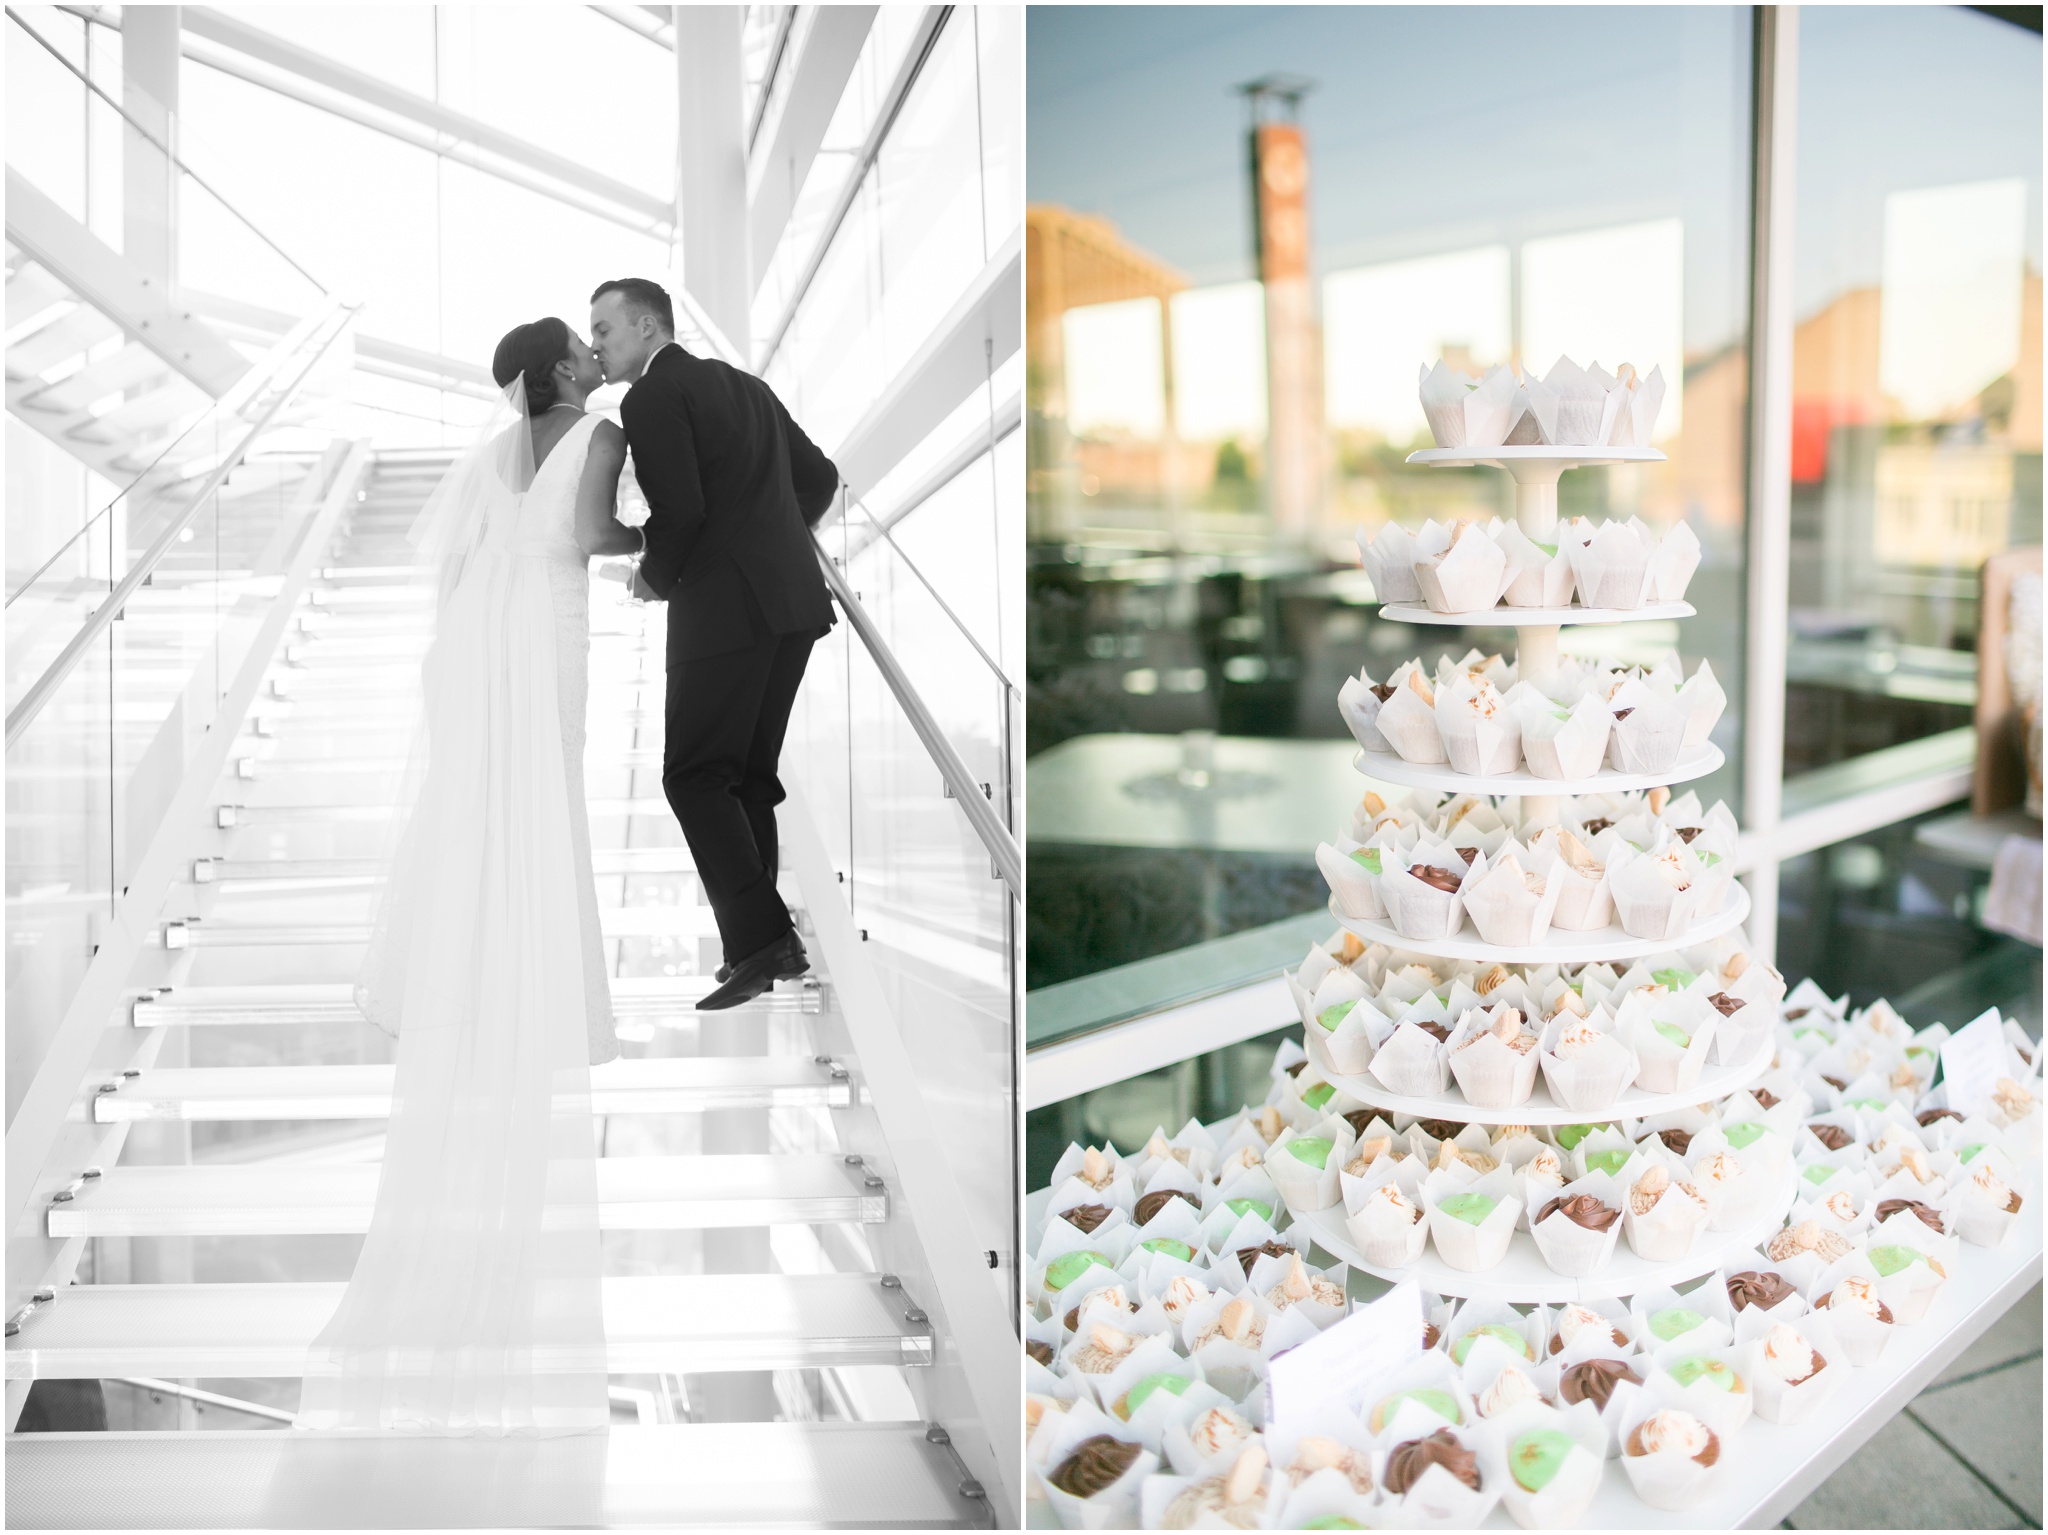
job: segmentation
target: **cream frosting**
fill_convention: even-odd
[[[1685,1412],[1667,1409],[1654,1412],[1639,1424],[1636,1434],[1645,1454],[1678,1453],[1695,1458],[1704,1453],[1712,1441],[1712,1433],[1701,1420]]]
[[[1489,1418],[1498,1416],[1524,1403],[1541,1400],[1541,1393],[1530,1377],[1517,1367],[1511,1365],[1502,1369],[1491,1384],[1479,1393],[1475,1404],[1480,1415]]]
[[[1765,1367],[1788,1385],[1806,1380],[1825,1367],[1826,1362],[1797,1330],[1784,1322],[1772,1327],[1763,1340],[1761,1354]]]

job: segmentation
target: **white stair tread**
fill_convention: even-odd
[[[207,859],[207,871],[213,882],[244,881],[253,883],[268,878],[294,878],[377,875],[385,873],[386,863],[374,858],[310,858],[302,859]],[[657,846],[633,848],[595,848],[592,862],[597,875],[693,873],[692,857],[686,846]]]
[[[6,1436],[7,1522],[13,1528],[326,1528],[683,1527],[721,1529],[799,1525],[886,1528],[986,1527],[988,1506],[957,1494],[958,1471],[920,1424],[732,1423],[615,1427],[607,1434],[507,1441],[412,1434],[336,1435],[267,1431],[44,1433]]]
[[[159,996],[136,1000],[132,1021],[139,1026],[178,1024],[275,1023],[363,1021],[348,982],[235,986],[180,986]],[[717,985],[712,975],[614,979],[610,982],[615,1016],[658,1016],[689,1010]],[[798,983],[786,983],[754,1004],[803,1011],[817,1011],[818,993]]]
[[[179,926],[170,946],[176,948],[367,944],[371,930],[367,923],[307,924],[240,922],[212,919],[188,919]],[[668,904],[630,907],[600,906],[600,926],[604,937],[712,937],[718,933],[714,911],[707,905]]]
[[[381,1165],[311,1163],[287,1165],[116,1167],[82,1185],[74,1198],[48,1206],[47,1235],[179,1235],[358,1234],[367,1231]],[[731,1154],[727,1155],[599,1158],[596,1164],[601,1226],[608,1230],[703,1229],[846,1221],[875,1222],[887,1219],[887,1191],[864,1189],[861,1171],[834,1154]]]
[[[914,1303],[872,1274],[611,1276],[602,1281],[608,1371],[618,1374],[816,1367],[861,1364],[924,1365],[931,1361],[930,1327],[904,1320]],[[28,1315],[5,1349],[8,1380],[147,1376],[155,1378],[246,1378],[302,1375],[308,1347],[331,1316],[346,1286],[336,1283],[69,1285]]]
[[[94,1118],[99,1123],[164,1120],[192,1121],[383,1118],[390,1112],[395,1067],[387,1064],[151,1069],[94,1098]],[[691,1112],[720,1109],[851,1105],[851,1084],[808,1056],[621,1058],[591,1068],[592,1108],[597,1114]]]

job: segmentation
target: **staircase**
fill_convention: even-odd
[[[371,1210],[392,1086],[392,1043],[358,1015],[348,986],[363,953],[405,740],[389,698],[417,672],[429,615],[403,535],[448,458],[415,451],[379,456],[292,616],[193,836],[199,854],[164,904],[154,936],[168,983],[130,991],[121,1004],[138,1050],[74,1112],[117,1153],[49,1196],[40,1236],[73,1245],[79,1282],[51,1285],[7,1326],[10,1429],[27,1381],[105,1380],[114,1432],[10,1433],[6,1444],[7,1522],[14,1527],[239,1527],[283,1520],[264,1490],[296,1466],[347,1479],[351,1445],[283,1430],[306,1347],[332,1312]],[[629,607],[601,582],[594,599],[588,783],[600,901],[623,1057],[593,1070],[615,1428],[597,1463],[561,1440],[526,1453],[575,1461],[589,1500],[582,1513],[492,1503],[481,1489],[457,1522],[696,1526],[834,1522],[893,1528],[989,1526],[992,1506],[908,1382],[941,1355],[917,1285],[877,1261],[907,1241],[890,1178],[850,1147],[873,1144],[871,1108],[820,945],[813,975],[721,1016],[693,1013],[717,962],[716,932],[660,789],[663,609]],[[479,1451],[474,1442],[384,1439],[380,1475],[403,1462],[397,1482],[459,1483]],[[436,1524],[435,1508],[387,1507],[388,1522]],[[814,895],[784,879],[802,931]]]

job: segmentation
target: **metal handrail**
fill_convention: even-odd
[[[10,749],[97,639],[107,629],[229,475],[241,463],[255,441],[305,385],[319,361],[351,325],[361,306],[338,302],[313,321],[306,336],[288,336],[278,347],[279,362],[265,382],[272,396],[248,430],[200,485],[199,489],[81,627],[68,644],[7,715],[5,744]],[[325,334],[290,383],[279,387],[276,376],[294,352],[304,353],[310,340]]]
[[[816,548],[825,580],[924,745],[1015,898],[1022,899],[1022,853],[1016,841],[922,699],[876,627],[822,546]]]
[[[28,23],[14,7],[8,6],[5,13],[13,20],[83,84],[87,90],[112,108],[128,125],[224,207],[260,240],[303,277],[325,298],[331,291],[162,141],[86,75]]]
[[[894,539],[888,523],[879,518],[851,489],[842,483],[842,491],[850,503],[859,507],[879,537],[887,543],[903,564],[917,579],[1007,692],[1013,696],[1021,696],[1021,692],[981,644],[918,566]]]
[[[814,533],[813,544],[826,582],[932,758],[953,798],[958,802],[1015,899],[1022,900],[1022,855],[1018,843],[962,760],[871,619]],[[744,372],[753,372],[694,296],[680,284],[674,298],[720,359]],[[1017,690],[940,598],[942,608],[1006,688],[1005,707]],[[920,571],[917,577],[933,590]]]

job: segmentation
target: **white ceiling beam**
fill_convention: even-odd
[[[756,141],[760,146],[749,168],[752,280],[756,289],[768,267],[873,23],[878,6],[826,5],[812,8],[788,89],[779,95],[779,107]]]
[[[110,248],[10,166],[7,170],[5,224],[8,237],[80,298],[213,398],[221,398],[250,367],[250,362],[195,315],[191,306],[175,300],[161,282]]]
[[[1022,344],[1022,233],[1019,228],[983,270],[928,339],[831,454],[843,479],[862,496],[932,432]]]
[[[666,15],[666,8],[605,5],[590,5],[591,10],[649,41],[673,52],[673,35],[672,26]]]

